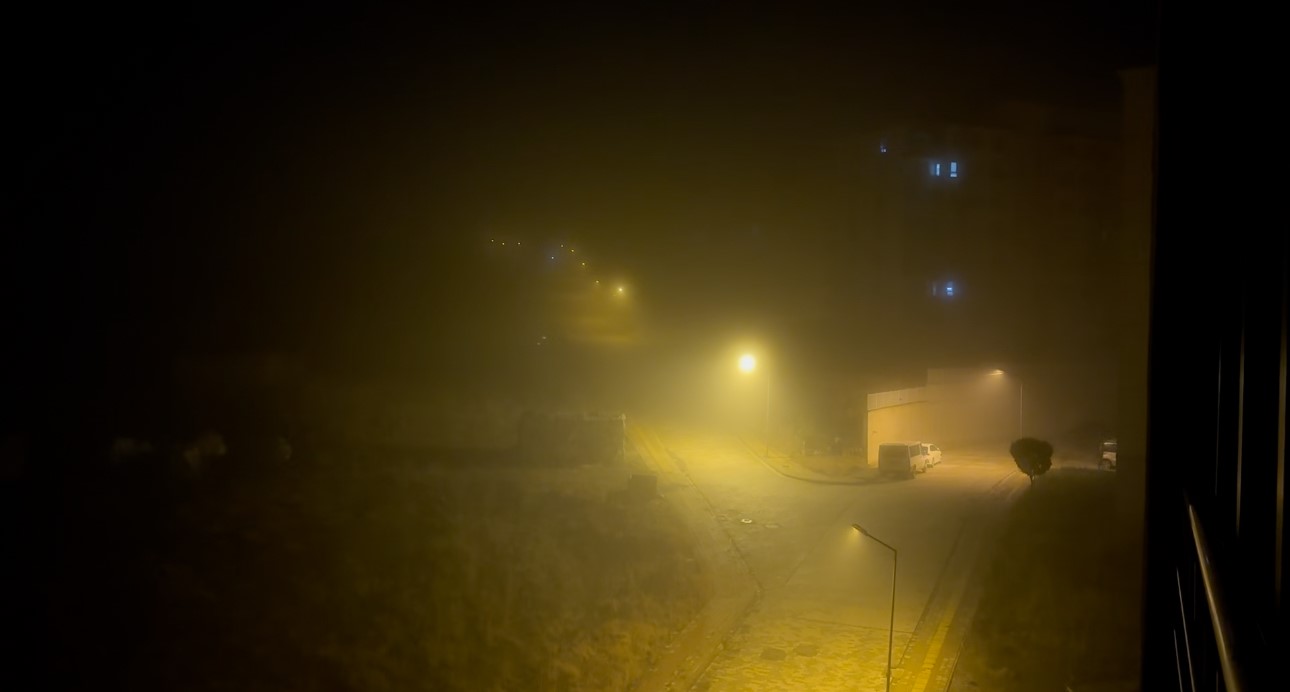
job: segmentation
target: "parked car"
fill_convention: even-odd
[[[921,443],[923,453],[927,458],[927,462],[929,466],[935,466],[940,464],[942,460],[942,452],[938,445],[930,443]]]
[[[1116,470],[1117,460],[1118,441],[1115,437],[1111,439],[1105,440],[1101,443],[1101,454],[1098,465],[1099,469],[1108,468],[1112,470]]]
[[[912,476],[917,473],[924,473],[928,467],[928,457],[923,452],[923,445],[915,440],[910,442],[895,442],[883,443],[879,444],[878,463],[878,468],[881,473],[888,474],[892,473]]]

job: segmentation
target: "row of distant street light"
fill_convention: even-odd
[[[577,248],[567,243],[561,243],[557,249],[548,250],[539,254],[538,258],[545,257],[546,262],[556,262],[566,255],[574,256],[574,260],[577,264],[573,265],[578,272],[586,272],[589,268],[588,260],[578,256]],[[522,241],[501,239],[494,237],[489,239],[489,245],[508,249],[525,247]],[[610,295],[619,300],[625,300],[627,296],[627,286],[620,282],[614,286]],[[603,287],[602,279],[593,279],[590,287],[599,293]],[[536,338],[535,345],[540,347],[550,343],[548,336],[543,335]],[[528,247],[534,247],[531,243]]]
[[[561,243],[557,251],[547,251],[547,261],[556,261],[566,252],[571,255],[577,254],[576,248],[571,245]],[[490,244],[502,247],[522,247],[522,241],[514,241],[500,240],[496,238],[490,238]],[[626,286],[620,283],[615,286],[614,295],[626,297]],[[580,270],[588,270],[588,261],[580,258],[576,267]],[[603,285],[600,279],[594,279],[592,286],[598,290]]]

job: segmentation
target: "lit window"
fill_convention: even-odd
[[[880,153],[888,153],[888,148],[887,144],[885,141],[881,141],[879,147]]]
[[[956,161],[951,161],[949,168],[949,178],[958,178],[958,169]]]
[[[931,175],[939,177],[941,174],[941,164],[938,162],[933,162],[930,167],[930,171]]]
[[[945,287],[945,293],[946,297],[953,297],[955,289],[953,282],[946,282]]]

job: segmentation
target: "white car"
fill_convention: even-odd
[[[1106,468],[1112,470],[1116,470],[1118,451],[1118,443],[1117,439],[1113,438],[1112,439],[1104,440],[1101,445],[1101,455],[1098,465],[1099,469]]]
[[[922,453],[927,459],[927,465],[932,466],[939,465],[942,460],[942,452],[938,445],[927,443],[922,443]]]

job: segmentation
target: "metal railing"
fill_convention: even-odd
[[[1180,620],[1174,631],[1174,646],[1179,688],[1183,692],[1205,689],[1224,690],[1228,692],[1242,692],[1249,689],[1237,650],[1233,616],[1198,513],[1189,498],[1185,502],[1192,540],[1195,561],[1189,565],[1179,565],[1175,572]],[[1198,607],[1201,595],[1207,617],[1202,617]],[[1206,687],[1210,674],[1214,678],[1212,687]]]

